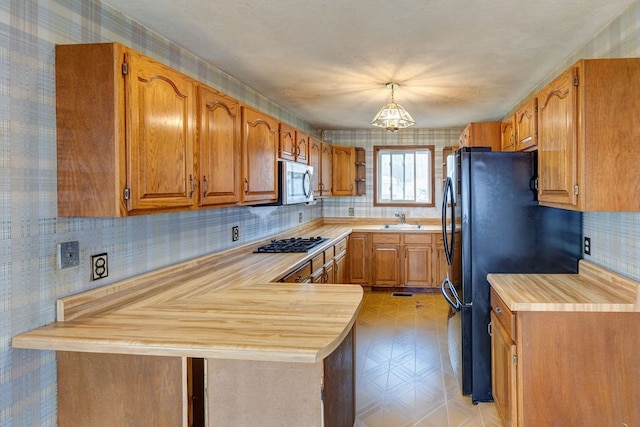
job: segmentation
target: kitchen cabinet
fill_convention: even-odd
[[[333,195],[332,185],[333,167],[333,154],[331,145],[321,142],[321,172],[320,176],[321,180],[320,182],[321,192],[321,197],[329,197]]]
[[[640,98],[629,86],[640,79],[640,59],[635,58],[580,60],[561,74],[538,93],[538,142],[539,200],[541,205],[584,211],[640,211],[640,198],[631,196],[640,193],[640,170],[638,166],[638,143],[640,139],[640,126],[636,125],[640,104]]]
[[[278,133],[278,121],[256,110],[246,106],[242,106],[242,173],[243,179],[242,183],[241,202],[245,204],[275,203],[278,197],[277,160],[279,144]]]
[[[467,125],[459,137],[459,147],[490,147],[492,151],[501,151],[500,122],[474,122]]]
[[[313,167],[312,187],[313,189],[314,198],[322,198],[322,170],[321,165],[322,147],[322,143],[320,140],[310,137],[309,140],[309,165]]]
[[[518,109],[514,115],[515,125],[515,151],[529,151],[537,148],[538,138],[538,121],[537,123],[538,110],[537,97],[532,97],[521,106]]]
[[[283,123],[280,123],[279,128],[279,158],[295,161],[296,159],[297,148],[296,147],[296,130],[292,127]]]
[[[636,343],[640,340],[639,312],[595,311],[564,311],[557,309],[550,311],[511,311],[492,287],[491,291],[492,379],[493,396],[497,408],[506,425],[523,427],[553,425],[638,425],[640,421],[640,410],[637,403],[640,398],[640,388],[635,377],[639,360]],[[524,298],[531,303],[533,293]]]
[[[199,172],[199,206],[207,206],[236,204],[240,199],[240,170],[241,148],[240,144],[241,130],[240,126],[241,122],[240,107],[237,101],[199,83],[198,88],[198,115],[196,149],[196,162]]]
[[[495,406],[505,425],[509,427],[515,427],[517,423],[517,387],[516,383],[517,353],[515,342],[515,316],[495,294],[495,290],[491,292],[491,302],[492,310],[490,315],[491,321],[491,360],[493,369],[492,376],[492,390]]]
[[[387,233],[373,233],[371,237],[372,245],[372,265],[373,269],[372,286],[389,286],[393,287],[401,285],[400,261],[401,251],[401,236],[399,233],[395,234]]]
[[[501,151],[507,152],[508,151],[515,151],[516,149],[515,119],[515,116],[510,116],[504,120],[500,124]]]
[[[306,134],[300,131],[296,131],[296,153],[295,160],[301,163],[308,164],[309,160],[309,141],[310,137]]]
[[[439,287],[439,285],[433,276],[433,253],[432,236],[429,234],[410,234],[406,233],[402,236],[404,245],[403,248],[403,258],[404,264],[403,275],[403,285],[409,287]]]
[[[278,156],[283,159],[295,161],[306,164],[309,162],[309,137],[305,133],[301,132],[290,126],[284,123],[279,123],[279,145]]]
[[[335,254],[333,262],[334,270],[334,283],[340,284],[349,283],[347,251],[349,236],[338,241],[334,247]]]
[[[194,136],[196,100],[195,82],[188,77],[118,43],[56,45],[56,105],[58,180],[58,215],[65,216],[117,217],[137,214],[188,209],[195,205],[194,193],[197,185],[194,169]]]
[[[349,270],[349,283],[365,285],[369,285],[369,261],[371,248],[370,237],[370,233],[353,232],[350,236],[348,244],[349,246],[348,254]]]
[[[290,283],[307,283],[311,282],[311,276],[312,271],[310,262],[305,263],[286,275],[279,282]]]
[[[355,147],[337,146],[332,146],[332,157],[333,161],[332,168],[332,196],[351,196],[356,195],[356,191],[355,184],[356,180],[355,169]]]

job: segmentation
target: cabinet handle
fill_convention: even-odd
[[[208,182],[206,176],[207,175],[203,176],[203,197],[207,197],[206,196],[208,192]]]
[[[496,306],[495,309],[496,314],[500,315],[503,314],[503,313],[499,306]]]
[[[189,179],[191,187],[191,189],[189,193],[189,198],[192,198],[193,194],[195,190],[195,183],[192,175],[189,175]]]
[[[302,275],[300,275],[296,277],[295,281],[296,283],[300,283],[302,280]]]
[[[249,189],[248,180],[246,177],[244,180],[244,190],[245,194],[247,194]]]
[[[488,327],[487,325],[488,335],[491,336],[492,336],[492,322],[489,322]]]

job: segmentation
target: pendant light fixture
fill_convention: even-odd
[[[391,89],[391,102],[383,107],[377,114],[371,123],[372,125],[384,128],[391,132],[395,132],[400,129],[406,128],[415,124],[415,122],[409,113],[400,105],[395,103],[394,96],[394,90],[398,88],[399,84],[392,82],[386,84],[387,88]]]

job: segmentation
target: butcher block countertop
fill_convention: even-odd
[[[279,239],[296,235],[305,237],[321,235],[332,240],[305,254],[256,254],[252,251],[271,239],[264,240],[239,248],[198,258],[58,300],[58,322],[13,337],[12,347],[48,350],[252,360],[316,363],[332,353],[349,333],[354,323],[362,301],[363,291],[359,285],[324,285],[272,283],[352,232],[350,227],[319,223],[275,236]]]
[[[580,260],[578,274],[488,274],[487,279],[491,285],[510,310],[515,311],[577,311],[586,312],[640,312],[640,294],[639,289],[640,283],[600,267],[585,260]]]

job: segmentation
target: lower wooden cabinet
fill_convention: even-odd
[[[492,288],[491,293],[492,368],[493,395],[496,406],[506,425],[523,427],[552,426],[625,426],[640,425],[640,383],[637,378],[640,359],[637,344],[640,340],[640,312],[523,311],[511,312]]]
[[[442,235],[438,233],[411,233],[404,232],[396,233],[354,232],[349,237],[349,283],[365,285],[376,287],[403,287],[433,289],[439,288],[442,281],[448,274],[451,280],[455,283],[459,282],[461,274],[460,251],[460,234],[456,233],[455,252],[456,256],[453,262],[453,266],[449,267],[446,259]]]

